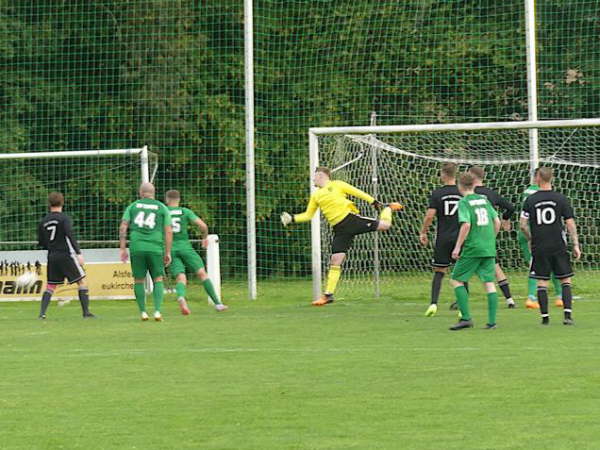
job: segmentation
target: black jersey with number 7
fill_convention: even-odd
[[[38,244],[43,248],[51,252],[73,254],[81,254],[79,245],[74,236],[70,218],[65,214],[61,212],[50,212],[42,219],[38,226]]]

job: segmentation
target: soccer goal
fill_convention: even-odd
[[[0,279],[0,300],[37,298],[42,283],[33,287],[34,292],[15,292],[14,279],[20,272],[34,268],[40,273],[45,262],[45,252],[38,251],[37,242],[37,224],[47,211],[47,196],[50,191],[61,191],[65,197],[65,212],[71,216],[77,237],[84,251],[89,278],[101,283],[98,288],[90,286],[92,295],[96,292],[95,298],[121,298],[120,294],[104,296],[100,291],[123,292],[123,296],[131,297],[129,286],[131,282],[127,271],[115,266],[111,277],[94,277],[88,272],[98,269],[94,264],[118,263],[118,225],[124,209],[136,196],[140,182],[153,180],[158,166],[158,158],[147,147],[139,148],[90,151],[67,151],[0,154]]]
[[[344,265],[340,291],[362,292],[378,296],[381,292],[400,293],[403,278],[429,272],[433,247],[422,247],[418,239],[419,231],[431,191],[440,185],[439,170],[442,162],[456,162],[462,171],[473,165],[482,165],[486,171],[485,185],[495,189],[520,209],[521,195],[529,184],[533,169],[541,164],[551,166],[555,173],[554,187],[570,198],[574,207],[584,256],[576,266],[577,271],[587,271],[600,269],[600,143],[600,119],[387,126],[311,128],[309,132],[310,168],[311,181],[316,166],[323,165],[333,168],[333,178],[343,180],[371,194],[382,202],[400,201],[406,209],[395,217],[393,228],[385,233],[370,233],[356,237]],[[322,275],[329,265],[331,229],[317,214],[311,223],[312,249],[313,294],[316,299],[320,295]],[[499,234],[498,261],[509,270],[525,271],[527,267],[521,256],[516,236],[518,221],[516,216],[512,219],[513,230]],[[374,217],[376,213],[372,207],[358,201],[357,205],[362,215]]]

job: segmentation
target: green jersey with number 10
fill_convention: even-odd
[[[461,257],[496,257],[496,233],[494,227],[494,221],[498,216],[496,211],[485,196],[477,194],[471,194],[462,198],[458,204],[458,214],[459,226],[463,223],[469,223],[471,227],[463,246]]]
[[[148,198],[143,198],[131,203],[126,209],[121,220],[129,222],[130,238],[129,248],[131,252],[139,252],[164,253],[164,227],[172,225],[171,217],[167,208],[164,204],[157,200]]]
[[[192,249],[192,246],[189,240],[188,227],[190,222],[194,222],[199,218],[194,212],[187,208],[181,207],[167,207],[171,216],[173,231],[173,250],[185,250]]]

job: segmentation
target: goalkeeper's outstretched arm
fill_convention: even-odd
[[[280,217],[283,225],[286,226],[293,222],[306,222],[310,221],[318,209],[318,205],[313,195],[311,195],[307,208],[304,212],[299,214],[293,215],[287,212],[283,212]]]

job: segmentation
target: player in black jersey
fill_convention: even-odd
[[[58,192],[51,192],[48,197],[50,211],[41,221],[38,226],[38,242],[41,247],[48,250],[47,273],[47,285],[42,297],[39,319],[45,319],[47,309],[54,291],[58,285],[63,283],[65,278],[69,284],[78,282],[78,294],[84,318],[91,318],[95,316],[89,311],[89,294],[85,279],[85,273],[83,267],[84,262],[80,248],[74,236],[70,218],[62,212],[64,201],[63,195]]]
[[[456,185],[456,178],[457,166],[453,163],[444,163],[441,169],[440,176],[443,186],[433,191],[430,197],[429,205],[424,218],[420,233],[419,240],[423,246],[428,246],[428,232],[433,220],[437,219],[436,239],[432,265],[434,273],[432,283],[430,304],[425,314],[427,316],[433,316],[437,311],[437,305],[441,288],[442,280],[449,267],[454,261],[451,256],[452,251],[456,243],[458,232],[458,203],[462,196],[460,194]]]
[[[576,260],[580,258],[581,253],[573,210],[568,199],[562,194],[552,190],[552,169],[547,167],[540,167],[535,176],[535,181],[540,189],[525,200],[522,211],[520,222],[520,227],[527,240],[531,243],[532,258],[530,277],[537,280],[537,293],[543,325],[549,324],[547,285],[552,273],[561,282],[564,311],[564,325],[572,325],[572,303],[571,280],[573,273],[567,247],[566,235],[563,226],[563,220],[573,245],[573,255]]]
[[[509,201],[494,190],[483,185],[483,181],[485,176],[485,172],[483,168],[479,166],[473,166],[469,169],[469,173],[475,178],[475,193],[486,196],[488,200],[494,208],[499,209],[501,216],[501,229],[507,231],[511,231],[511,224],[510,220],[515,211],[515,206]],[[496,277],[497,283],[505,298],[506,304],[508,308],[515,308],[516,305],[512,297],[508,280],[499,263],[496,263]]]

